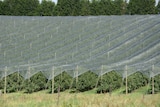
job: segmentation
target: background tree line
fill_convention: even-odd
[[[132,14],[130,15],[139,14],[143,15],[146,14],[159,14],[160,12],[160,0],[157,6],[155,6],[155,0],[130,0],[130,2],[128,3],[124,0],[58,0],[57,4],[54,3],[54,2],[47,0],[42,0],[41,4],[39,1],[40,0],[2,0],[4,1],[0,1],[0,15],[5,15],[24,16],[78,16],[97,15],[119,15]]]
[[[65,72],[64,72],[60,74],[54,78],[54,92],[56,93],[60,91],[61,92],[67,90],[69,90],[71,93],[76,92],[82,92],[91,90],[95,89],[96,93],[111,93],[115,90],[122,88],[122,93],[125,93],[125,77],[123,80],[122,78],[117,72],[113,71],[110,72],[103,75],[104,76],[99,76],[95,74],[92,72],[89,71],[83,74],[78,77],[78,81],[76,81],[76,78],[73,78]],[[47,89],[50,94],[52,90],[52,82],[51,80],[47,80],[47,78],[40,72],[34,75],[30,78],[29,79],[25,79],[20,75],[17,72],[7,76],[7,93],[22,91],[26,93],[31,93]],[[146,88],[143,93],[146,93],[151,94],[152,92],[152,80],[143,74],[139,72],[137,72],[129,76],[128,77],[128,92],[130,93],[137,89],[145,86]],[[158,75],[154,77],[154,83],[155,93],[160,92],[160,75]],[[0,80],[0,90],[2,90],[3,92],[4,88],[5,78],[4,78]]]

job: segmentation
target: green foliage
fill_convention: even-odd
[[[119,75],[114,71],[107,73],[101,77],[100,78],[99,83],[98,81],[97,93],[102,93],[111,92],[116,89],[120,88],[122,83],[122,78],[119,76],[121,75]]]
[[[71,82],[72,81],[72,77],[65,72],[63,72],[63,73],[56,77],[55,80],[55,92],[57,92],[59,85],[60,87],[60,91],[64,91],[70,88]]]
[[[87,0],[81,0],[80,4],[81,6],[81,8],[80,13],[81,11],[80,15],[85,16],[91,15],[90,14],[90,2]]]
[[[57,16],[72,16],[79,15],[80,7],[80,0],[59,0],[57,4],[56,8],[55,12],[56,11]]]
[[[82,92],[92,90],[94,88],[95,88],[97,81],[97,75],[94,73],[90,71],[87,72],[83,74],[78,77],[78,81],[76,84],[76,78],[75,78],[73,86],[73,88],[76,88],[76,90]]]
[[[39,4],[39,0],[3,0],[5,1],[0,1],[0,15],[5,15],[28,16],[73,16],[77,16],[82,15],[80,16],[97,15],[113,15],[136,14],[155,14],[159,13],[160,9],[159,8],[159,4],[156,8],[155,4],[155,0],[130,0],[129,4],[127,4],[127,2],[123,0],[58,0],[57,6],[53,1],[44,0],[40,3]]]
[[[0,1],[0,15],[3,15],[3,10],[4,6],[3,8],[3,3],[4,2]]]
[[[26,93],[30,93],[35,92],[42,90],[44,90],[46,87],[47,80],[44,75],[40,72],[34,75],[29,79],[25,80],[25,87]]]
[[[156,11],[155,4],[155,0],[130,0],[128,7],[128,13],[133,15],[136,14],[142,14],[140,15],[147,14],[155,14],[155,9]]]
[[[139,72],[137,72],[127,77],[128,91],[130,93],[135,90],[143,86],[146,86],[149,81],[149,78],[146,78],[148,77]],[[127,82],[124,81],[124,85],[127,85],[125,83]]]
[[[37,0],[4,0],[4,7],[3,12],[4,10],[4,15],[14,15],[19,16],[19,15],[23,16],[21,15],[25,16],[23,15],[27,16],[26,15],[28,16],[33,15],[37,15],[37,9],[39,5],[39,1]]]
[[[160,2],[159,0],[157,7],[156,5],[156,10],[159,15],[160,13]]]
[[[99,15],[99,2],[96,0],[92,0],[92,3],[90,3],[90,14],[93,15]]]
[[[126,13],[126,9],[125,11],[127,3],[125,2],[123,1],[125,0],[116,0],[112,3],[114,3],[114,10],[113,11],[115,12],[111,13],[117,15],[122,15]]]
[[[157,74],[154,78],[154,92],[156,93],[160,92],[160,73],[158,76]],[[149,94],[152,94],[152,78],[150,81],[150,87],[148,91]]]
[[[111,92],[116,89],[120,88],[122,84],[122,78],[115,72],[114,71],[107,73],[101,77],[98,78],[97,75],[90,71],[83,74],[78,77],[78,81],[76,84],[76,78],[73,79],[72,77],[65,72],[59,75],[54,78],[54,92],[58,93],[56,92],[60,91],[61,92],[71,88],[73,93],[74,92],[77,91],[81,92],[88,91],[94,89],[97,85],[97,93],[101,93]],[[20,75],[18,73],[14,73],[10,75],[7,76],[7,83],[6,88],[7,93],[8,93],[25,90],[26,93],[31,93],[36,92],[42,90],[49,89],[51,93],[52,84],[52,80],[48,81],[41,72],[39,72],[31,77],[30,79],[24,80],[24,78]],[[145,86],[149,83],[149,78],[139,72],[137,72],[129,76],[128,76],[127,80],[128,82],[128,92],[130,93],[139,88]],[[160,92],[160,75],[158,75],[154,77],[154,85],[155,93],[156,93]],[[4,91],[4,82],[5,78],[3,78],[0,82],[0,90]],[[150,86],[148,90],[148,93],[151,94],[152,92],[152,81],[150,81]],[[125,81],[123,81],[123,85],[125,85]]]
[[[7,84],[6,85],[6,92],[9,93],[23,90],[24,88],[24,84],[23,86],[24,80],[24,78],[20,75],[18,73],[14,73],[12,74],[7,76],[6,79]],[[3,78],[0,82],[0,89],[4,89],[5,78]]]
[[[100,14],[103,15],[111,15],[113,13],[113,9],[112,6],[113,8],[113,3],[112,2],[114,1],[108,0],[101,0],[99,4],[102,8],[100,10]]]
[[[49,1],[43,0],[39,7],[39,14],[42,16],[51,16],[55,15],[54,9],[55,7],[55,3],[51,1]]]
[[[69,89],[72,81],[72,77],[65,72],[61,73],[63,74],[60,74],[54,78],[54,92],[57,93],[59,89],[60,92],[61,90],[61,92],[66,90]],[[48,83],[48,85],[47,85],[50,91],[49,90],[50,94],[52,90],[52,82],[51,79]]]
[[[91,2],[90,7],[91,15],[121,15],[126,13],[126,7],[127,3],[122,0],[113,0],[115,1],[109,0],[102,0],[98,1],[96,0],[92,0],[92,4]]]

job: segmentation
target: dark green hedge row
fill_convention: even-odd
[[[120,74],[119,76],[116,72],[112,71],[112,72],[107,73],[101,77],[100,78],[99,83],[98,81],[97,93],[104,93],[111,92],[116,89],[120,88],[122,84],[122,77],[121,79]]]
[[[154,92],[156,93],[160,92],[160,75],[156,75],[154,78]],[[149,94],[152,94],[152,80],[150,80],[150,85],[149,83],[150,87],[148,91]]]
[[[125,78],[123,82],[123,80],[121,76],[117,73],[114,71],[107,73],[104,75],[100,77],[99,77],[95,74],[92,72],[89,71],[81,75],[77,78],[73,78],[65,72],[59,75],[54,78],[54,91],[55,93],[59,91],[61,92],[70,89],[72,93],[73,92],[77,91],[80,92],[88,91],[94,89],[98,90],[95,92],[100,93],[106,93],[111,92],[115,90],[121,88],[119,87],[125,86]],[[20,75],[17,73],[12,74],[8,76],[7,77],[7,93],[15,92],[19,91],[23,91],[26,93],[31,93],[47,89],[51,92],[52,85],[52,81],[51,80],[47,80],[44,75],[40,72],[31,77],[30,79],[26,79],[26,80]],[[146,86],[149,82],[150,84],[150,88],[148,89],[148,93],[152,93],[151,85],[150,81],[148,77],[139,72],[136,72],[128,77],[128,92],[130,93],[139,88],[143,86]],[[159,92],[160,90],[160,75],[158,75],[154,77],[154,81],[155,93]],[[0,90],[2,90],[3,92],[4,86],[4,77],[1,81],[0,79]]]
[[[76,16],[101,15],[118,15],[133,14],[131,15],[138,14],[142,14],[140,15],[149,14],[156,14],[160,13],[160,1],[155,7],[155,0],[130,0],[130,2],[129,3],[124,0],[58,0],[58,3],[56,4],[53,2],[49,0],[42,0],[41,4],[40,2],[39,4],[39,0],[0,0],[0,15],[4,15],[21,16]]]
[[[130,93],[135,90],[143,86],[146,86],[148,84],[149,80],[149,78],[141,73],[139,72],[137,72],[131,75],[127,78],[128,88],[128,93]],[[123,84],[126,85],[126,83],[124,80]]]

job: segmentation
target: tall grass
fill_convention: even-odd
[[[66,92],[60,93],[60,95],[56,94],[48,94],[45,92],[39,92],[31,94],[17,93],[8,94],[0,96],[0,107],[160,107],[160,94],[151,95],[147,95],[143,96],[143,94],[139,93],[134,93],[126,95],[122,94],[119,95],[115,94],[111,95],[111,96],[108,94],[102,94],[84,93],[75,93],[71,94]],[[58,104],[57,101],[59,101],[60,102]],[[59,96],[59,100],[58,99]]]

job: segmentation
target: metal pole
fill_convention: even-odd
[[[54,65],[52,68],[52,95],[54,92]]]
[[[127,76],[127,72],[128,68],[126,64],[125,69],[126,80],[125,78],[126,82],[126,96],[128,93],[128,85]]]
[[[77,89],[78,77],[78,66],[77,64],[76,73],[76,89]]]
[[[152,94],[154,94],[155,93],[154,88],[154,76],[152,76]],[[154,70],[154,65],[152,65],[152,73]]]
[[[18,84],[17,93],[19,90],[19,85],[20,87],[19,80],[20,82],[19,77],[19,66],[18,69],[18,75],[17,73],[18,77]]]
[[[54,94],[54,65],[52,68],[52,94]],[[55,61],[56,59],[56,51],[55,53]]]
[[[101,84],[100,84],[102,88],[102,78],[103,68],[103,64],[101,67]],[[102,94],[102,89],[101,92]]]
[[[101,67],[101,86],[102,84],[102,78],[103,68],[103,64]]]
[[[154,94],[154,77],[152,77],[152,94]]]
[[[29,65],[28,69],[28,73],[27,77],[29,82],[30,82],[30,77],[31,67]]]
[[[7,65],[5,68],[5,77],[4,90],[4,94],[6,94],[7,81]]]

